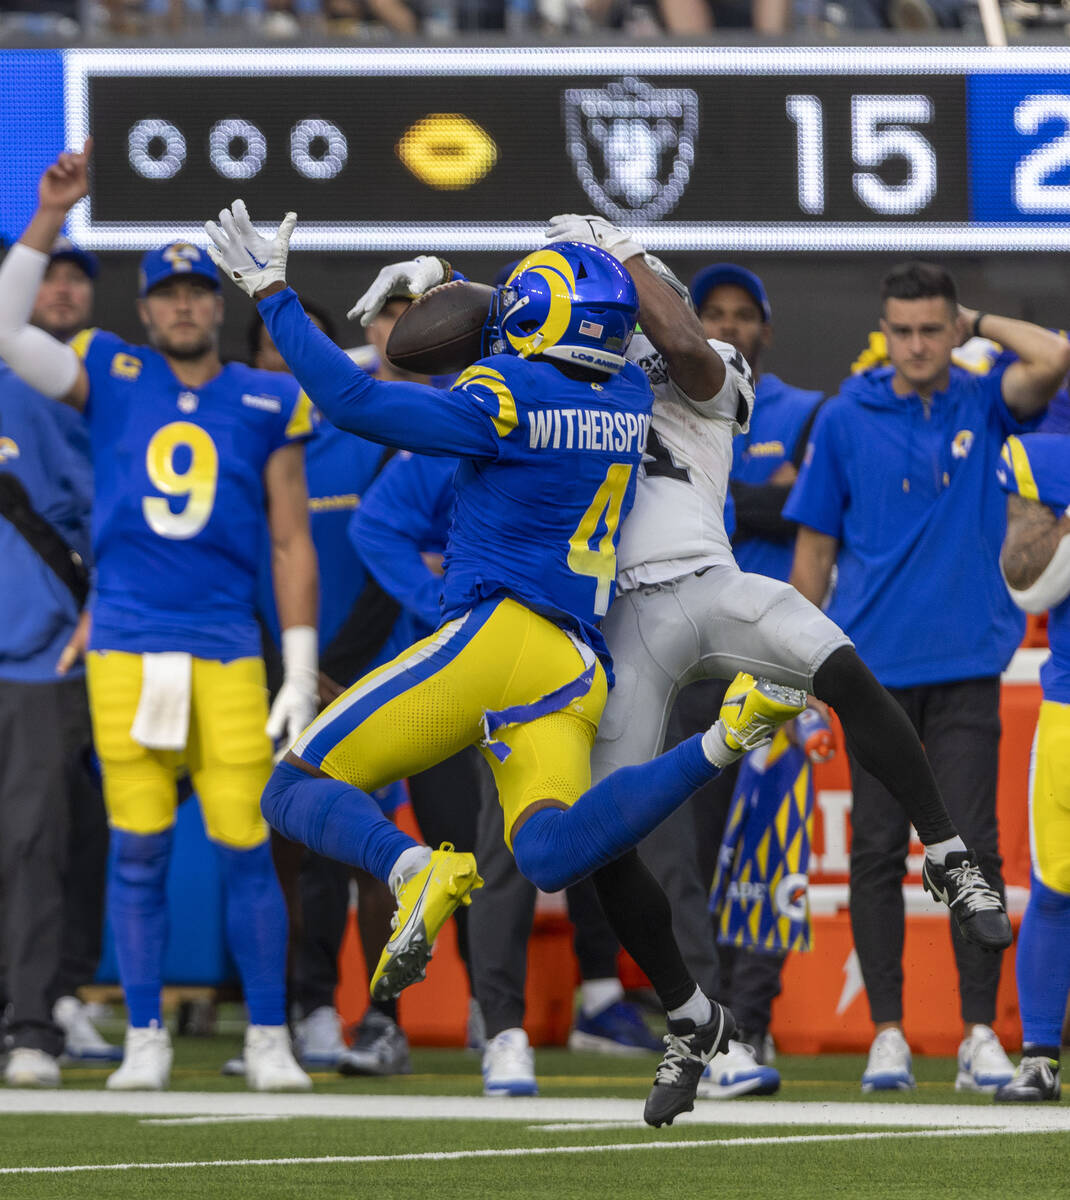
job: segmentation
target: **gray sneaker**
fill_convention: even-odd
[[[409,1047],[403,1031],[391,1018],[374,1008],[369,1008],[357,1029],[354,1044],[339,1056],[336,1069],[343,1075],[368,1075],[385,1076],[411,1073]]]
[[[1061,1098],[1060,1067],[1059,1061],[1039,1056],[1023,1056],[1013,1078],[995,1091],[994,1100],[999,1103],[1057,1101]]]
[[[651,1126],[671,1125],[676,1116],[693,1109],[699,1082],[709,1062],[716,1054],[726,1052],[730,1041],[736,1035],[736,1026],[731,1011],[713,1001],[711,1021],[697,1028],[692,1021],[668,1021],[668,1034],[664,1039],[666,1050],[656,1070],[654,1084],[648,1096],[644,1111],[644,1120]]]

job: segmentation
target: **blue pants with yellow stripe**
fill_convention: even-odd
[[[368,793],[392,781],[429,767],[476,743],[492,767],[504,813],[507,842],[520,817],[531,804],[549,798],[570,806],[590,786],[590,754],[607,695],[606,674],[590,650],[550,621],[512,599],[487,601],[441,628],[354,684],[312,723],[291,749],[303,762]],[[497,714],[506,723],[491,731]]]

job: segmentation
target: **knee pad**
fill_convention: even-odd
[[[287,793],[294,784],[310,777],[289,763],[280,762],[275,767],[261,795],[260,808],[261,814],[271,827],[282,832],[282,823],[289,800]]]
[[[818,668],[814,676],[814,695],[835,708],[850,702],[857,703],[870,680],[875,687],[881,687],[852,646],[840,646],[832,652]]]
[[[575,874],[570,865],[560,835],[560,818],[564,815],[560,809],[542,809],[531,815],[513,837],[513,854],[520,873],[543,892],[556,892],[578,881],[582,876]]]
[[[112,830],[111,836],[110,869],[112,885],[118,884],[124,889],[134,889],[138,891],[164,892],[173,839],[173,828],[160,833],[148,835],[133,834],[123,830]]]
[[[216,849],[219,855],[225,881],[230,885],[236,883],[240,885],[252,881],[273,881],[277,879],[269,842],[265,841],[254,847],[236,847],[217,842]]]

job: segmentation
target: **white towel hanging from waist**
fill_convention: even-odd
[[[181,750],[186,748],[189,726],[192,678],[192,655],[182,652],[142,654],[142,684],[138,707],[131,729],[131,737],[146,748],[161,750]]]

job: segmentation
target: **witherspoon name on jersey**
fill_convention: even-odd
[[[641,454],[645,446],[651,419],[650,415],[578,408],[528,410],[529,444],[531,449],[580,450],[634,454]]]

